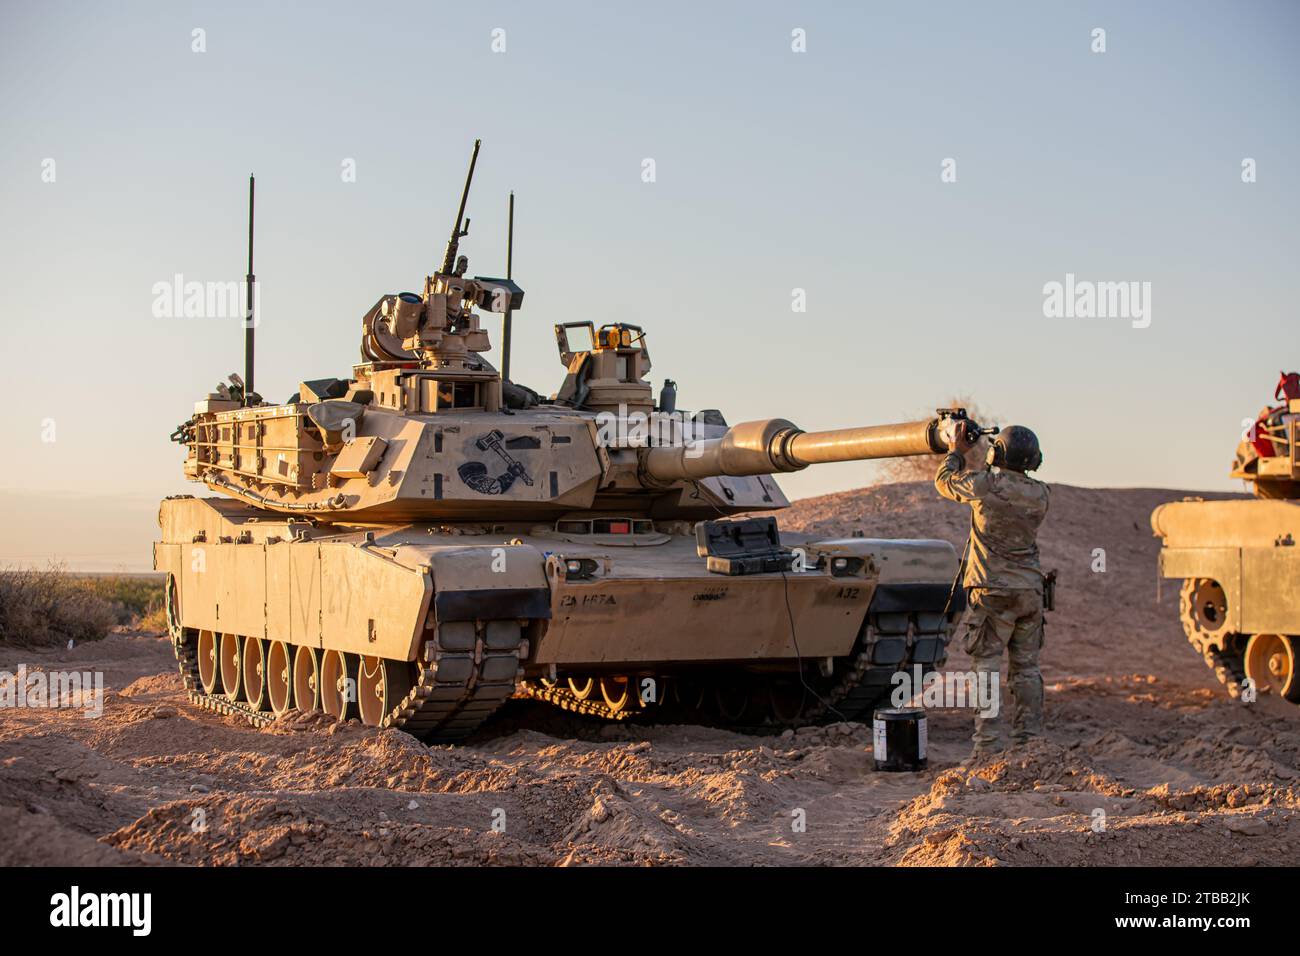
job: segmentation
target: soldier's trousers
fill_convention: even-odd
[[[964,648],[972,656],[974,671],[998,673],[1004,649],[1009,653],[1008,688],[1013,699],[1012,714],[1012,738],[1019,743],[1042,732],[1043,689],[1039,660],[1043,639],[1043,610],[1041,593],[1037,590],[973,588],[969,592],[969,609],[965,621]],[[977,750],[992,750],[1002,746],[1003,716],[1006,694],[1000,694],[997,717],[976,716],[973,740]]]

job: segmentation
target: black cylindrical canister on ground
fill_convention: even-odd
[[[875,769],[881,771],[916,771],[925,769],[927,765],[927,722],[923,708],[890,708],[875,711],[873,717],[873,752]]]

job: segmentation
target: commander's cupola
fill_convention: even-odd
[[[509,313],[522,307],[523,291],[512,280],[465,275],[469,261],[459,254],[459,240],[468,234],[469,220],[463,216],[480,144],[476,141],[459,209],[440,269],[425,279],[422,294],[407,292],[383,297],[363,318],[362,364],[355,367],[356,378],[372,391],[376,405],[409,413],[434,413],[448,409],[498,412],[502,402],[502,376],[479,354],[490,349],[487,330],[482,329],[476,307],[490,312]]]
[[[364,321],[363,358],[369,360],[356,367],[358,379],[368,379],[377,405],[399,411],[433,413],[444,409],[498,411],[501,404],[501,381],[497,369],[479,355],[491,348],[487,331],[481,328],[475,305],[492,312],[519,309],[524,293],[511,281],[438,272],[426,278],[423,294],[405,293],[385,297],[371,309]],[[462,256],[457,269],[465,264]]]

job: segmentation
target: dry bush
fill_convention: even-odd
[[[119,624],[135,623],[140,619],[162,608],[164,597],[164,576],[160,574],[150,575],[112,575],[72,574],[67,576],[69,585],[103,598],[115,606]]]
[[[168,630],[168,626],[165,606],[160,596],[156,604],[148,610],[136,620],[135,625],[139,630],[152,633],[165,634]]]
[[[0,568],[0,642],[23,646],[62,644],[68,641],[96,640],[104,637],[112,626],[131,622],[149,611],[154,592],[161,596],[161,585],[137,578],[121,577],[76,577],[55,565],[45,569]]]
[[[920,481],[932,482],[945,455],[933,455],[888,459],[880,462],[877,469],[880,484]],[[958,396],[949,400],[944,407],[962,407],[966,409],[969,417],[984,427],[997,421],[996,416],[980,407],[970,396]],[[983,436],[966,455],[967,468],[977,470],[983,470],[989,440]],[[932,417],[935,409],[929,408],[917,414],[917,419]]]

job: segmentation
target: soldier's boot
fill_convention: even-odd
[[[987,711],[976,710],[974,724],[972,760],[1004,750],[1002,710],[1000,701],[995,694]],[[980,656],[972,658],[972,665],[977,677],[978,686],[985,686],[992,690],[1000,687],[999,673],[1001,658],[999,654],[995,656]]]

